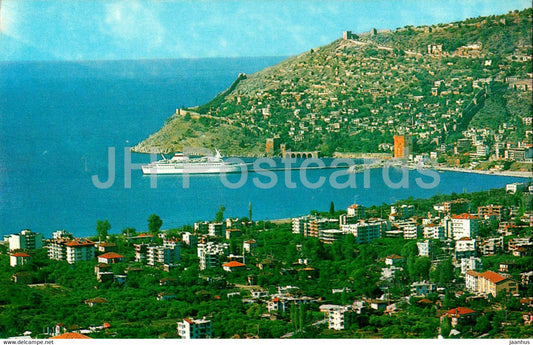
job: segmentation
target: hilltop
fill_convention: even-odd
[[[268,154],[277,153],[280,142],[293,151],[318,150],[327,157],[335,153],[364,152],[391,152],[394,134],[411,134],[415,140],[415,152],[446,151],[448,145],[456,145],[461,138],[468,138],[473,143],[480,141],[489,147],[496,142],[502,144],[532,141],[526,132],[531,115],[532,56],[532,12],[530,8],[502,15],[476,18],[454,23],[418,27],[408,26],[392,31],[374,29],[367,33],[355,34],[348,31],[339,39],[327,45],[308,51],[251,75],[241,74],[229,88],[204,105],[178,111],[166,121],[163,128],[133,148],[137,152],[150,152],[151,148],[167,153],[181,150],[185,147],[218,147],[225,155],[257,156],[266,155],[265,143],[267,139],[274,139],[275,146]]]

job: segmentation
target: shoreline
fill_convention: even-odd
[[[533,178],[533,171],[500,171],[478,170],[473,170],[464,168],[444,167],[438,167],[428,167],[429,169],[433,169],[439,171],[448,171],[466,173],[470,173],[486,175],[506,176],[508,177]]]

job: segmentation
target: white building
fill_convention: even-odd
[[[476,240],[474,239],[464,238],[455,242],[455,253],[456,259],[467,258],[473,256],[475,256],[476,252]]]
[[[218,244],[213,242],[209,242],[207,243],[202,243],[198,244],[197,249],[197,255],[200,261],[200,270],[203,270],[211,268],[215,268],[220,267],[221,262],[220,257],[227,256],[229,249],[229,243],[222,243]]]
[[[524,190],[524,183],[512,183],[506,185],[506,192],[509,193],[514,194],[518,191],[520,191]]]
[[[403,226],[402,231],[403,229],[403,238],[406,239],[417,239],[418,237],[418,226],[416,225],[405,225],[407,226]]]
[[[469,214],[464,213],[460,215],[453,215],[451,219],[451,228],[454,240],[459,240],[466,237],[471,238],[476,236],[478,232],[478,218]]]
[[[353,204],[354,205],[350,205],[347,209],[347,216],[350,217],[354,217],[357,219],[361,219],[365,217],[365,212],[366,214],[365,207],[361,205]]]
[[[95,257],[95,243],[89,240],[85,239],[75,239],[64,243],[66,250],[66,260],[69,264],[73,264],[80,261],[89,261]]]
[[[308,215],[304,216],[298,217],[292,219],[292,233],[295,234],[299,234],[303,235],[307,233],[307,229],[309,221],[312,217]]]
[[[252,253],[250,252],[254,249],[253,248],[257,247],[257,244],[255,240],[253,239],[251,239],[243,242],[243,250],[247,253]]]
[[[381,237],[382,231],[383,233],[389,228],[389,224],[387,221],[379,219],[370,219],[365,221],[361,221],[355,224],[343,224],[340,226],[342,231],[345,233],[350,233],[354,235],[356,242],[360,244],[365,243],[371,243],[373,240]]]
[[[22,252],[18,252],[10,254],[10,266],[12,267],[21,266],[26,264],[29,263],[30,259],[30,255],[26,253]]]
[[[432,283],[430,283],[426,281],[421,281],[423,282],[415,282],[411,284],[411,293],[417,296],[426,296],[430,293],[436,291],[436,285]]]
[[[171,243],[167,243],[162,246],[151,246],[147,247],[146,256],[148,265],[154,266],[158,264],[168,265],[177,264],[180,260],[180,253],[181,247],[177,244]]]
[[[428,240],[424,240],[426,241],[418,242],[417,243],[418,251],[418,255],[420,256],[424,256],[428,257],[431,256],[431,242]]]
[[[219,222],[215,223],[209,223],[208,228],[208,235],[211,237],[217,237],[215,236],[225,237],[225,223],[223,222]]]
[[[20,250],[30,250],[43,248],[42,247],[43,234],[35,233],[28,229],[24,229],[18,234],[7,235],[4,239],[8,241],[9,245],[9,251]]]
[[[182,321],[177,323],[177,327],[178,333],[182,339],[210,339],[212,336],[212,325],[211,320],[204,319],[197,319],[187,318]]]
[[[423,229],[423,236],[424,238],[433,239],[445,239],[445,230],[444,226],[437,224],[432,223],[425,225]]]
[[[336,306],[330,309],[328,313],[328,329],[332,329],[340,331],[345,329],[348,325],[347,318],[347,314],[353,312],[345,306]]]
[[[463,258],[460,260],[461,270],[461,274],[465,274],[469,271],[477,271],[481,270],[482,266],[481,259],[476,257],[471,257],[467,258]]]
[[[189,246],[193,246],[197,244],[198,242],[198,236],[193,234],[189,232],[185,232],[182,236],[182,240]]]

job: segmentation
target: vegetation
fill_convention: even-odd
[[[179,151],[186,147],[219,147],[226,155],[265,156],[265,139],[277,137],[292,151],[319,150],[324,157],[337,153],[368,152],[390,153],[394,135],[408,133],[414,136],[416,153],[436,151],[442,143],[456,144],[458,139],[465,138],[464,130],[473,130],[482,133],[485,144],[492,144],[496,134],[500,142],[531,141],[531,136],[527,137],[523,119],[531,116],[531,87],[524,89],[524,83],[531,80],[531,27],[532,13],[530,9],[501,15],[476,18],[454,23],[419,27],[409,26],[395,30],[361,34],[351,40],[339,40],[288,59],[279,64],[248,76],[241,75],[230,87],[205,105],[184,110],[168,119],[164,127],[134,148],[137,152],[149,152],[152,147],[164,152]],[[431,52],[427,47],[439,47]]]
[[[531,327],[523,326],[521,314],[528,310],[516,297],[500,296],[488,300],[469,298],[468,294],[455,294],[462,289],[461,278],[451,259],[433,261],[431,258],[417,256],[416,240],[381,238],[370,244],[356,244],[353,236],[325,245],[316,238],[292,234],[290,225],[261,222],[239,224],[244,237],[229,242],[232,254],[242,253],[243,240],[256,239],[257,246],[246,258],[247,271],[226,273],[221,268],[200,271],[195,247],[182,245],[180,266],[168,272],[154,267],[133,263],[134,248],[125,235],[107,235],[117,245],[117,251],[127,258],[127,262],[114,264],[112,269],[115,274],[127,274],[127,282],[98,282],[94,273],[95,259],[70,265],[65,262],[50,261],[44,249],[32,252],[32,263],[22,267],[9,267],[9,256],[0,250],[0,338],[22,334],[24,331],[31,331],[33,336],[44,337],[43,330],[60,322],[73,329],[101,326],[105,321],[112,325],[91,334],[95,338],[177,338],[176,322],[186,317],[206,317],[213,321],[214,338],[257,336],[261,338],[278,338],[291,332],[294,338],[436,338],[439,333],[446,337],[450,334],[451,326],[446,318],[441,322],[438,315],[451,308],[462,306],[474,309],[479,317],[455,327],[465,338],[474,338],[487,333],[490,338],[531,338]],[[327,330],[327,324],[319,323],[325,317],[318,311],[319,304],[350,304],[362,298],[375,298],[386,292],[397,302],[398,312],[390,315],[370,309],[354,316],[349,327],[343,331]],[[521,212],[531,212],[531,194],[507,194],[502,189],[466,194],[438,195],[428,199],[408,199],[397,202],[400,204],[416,205],[416,215],[426,215],[432,211],[432,205],[443,200],[469,198],[473,210],[478,206],[497,202]],[[264,303],[243,303],[242,299],[250,297],[250,290],[260,288],[274,294],[280,286],[297,286],[296,296],[308,296],[321,301],[307,305],[291,305],[284,312],[268,312]],[[533,259],[530,257],[517,258],[503,252],[483,259],[483,268],[497,271],[500,262],[512,262],[515,264],[508,274],[519,280],[519,273],[533,268]],[[408,297],[412,281],[430,280],[447,289],[444,294],[432,293],[426,297],[431,303],[419,303],[420,297]],[[392,253],[406,257],[403,268],[392,281],[383,281],[380,276],[385,257]],[[30,274],[38,285],[28,285],[11,281],[14,274]],[[375,206],[367,209],[369,215],[383,213],[386,216],[390,210],[390,205]],[[91,307],[83,302],[96,296],[108,301]],[[190,226],[167,231],[166,236],[176,236],[184,231],[190,231]],[[177,297],[163,302],[156,299],[159,293],[171,293]],[[512,236],[532,236],[532,227],[525,227]],[[496,234],[497,224],[487,224],[486,235]],[[533,286],[521,287],[522,296],[532,296]],[[176,284],[159,285],[160,278],[173,278]],[[332,210],[336,216],[344,212],[330,209],[330,212],[318,212],[331,217]],[[298,264],[298,259],[307,258],[307,265]],[[131,235],[134,229],[125,229],[123,233]],[[344,289],[342,293],[333,293],[332,289]],[[435,245],[438,249],[445,244],[436,241]],[[257,280],[250,286],[248,280],[251,277]],[[150,217],[158,225],[157,217]],[[236,297],[229,293],[238,292]]]

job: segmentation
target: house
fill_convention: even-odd
[[[86,239],[74,239],[63,244],[66,249],[66,260],[69,264],[73,264],[80,261],[88,261],[95,257],[94,256],[95,251],[94,242]]]
[[[257,247],[257,244],[255,240],[254,239],[250,240],[244,241],[243,246],[243,250],[248,253],[251,253],[252,249]]]
[[[90,300],[85,300],[85,304],[89,305],[89,307],[93,307],[96,305],[101,305],[109,302],[108,300],[103,298],[97,297],[98,298],[88,299]]]
[[[212,336],[212,325],[211,320],[209,320],[204,317],[203,319],[198,319],[186,318],[182,321],[177,323],[177,327],[178,333],[182,339],[210,339]]]
[[[237,229],[227,229],[225,235],[226,239],[229,240],[240,237],[242,234],[241,230]]]
[[[84,335],[77,332],[67,332],[69,333],[64,333],[60,335],[55,336],[48,339],[92,339],[89,337]]]
[[[504,240],[503,236],[499,236],[501,237],[481,239],[483,240],[478,242],[478,249],[481,255],[484,256],[491,256],[495,254],[499,251],[503,251],[504,244]]]
[[[468,258],[463,258],[460,260],[461,274],[465,274],[469,271],[476,271],[480,270],[482,266],[481,259],[476,257],[470,257]]]
[[[97,280],[99,282],[111,281],[112,280],[114,275],[113,273],[110,265],[105,263],[98,263],[95,267],[94,269]]]
[[[176,294],[164,292],[160,292],[162,293],[158,293],[157,300],[160,301],[164,301],[171,300],[176,298]]]
[[[443,225],[431,223],[426,225],[423,228],[423,237],[429,239],[445,239],[445,229]]]
[[[375,310],[382,311],[386,310],[388,303],[386,300],[375,299],[373,300],[368,300],[367,303],[371,306],[369,307]]]
[[[524,187],[524,183],[512,183],[506,185],[506,192],[508,193],[515,194],[516,192],[524,190],[525,186]]]
[[[222,265],[224,270],[225,271],[229,272],[233,272],[242,270],[246,268],[246,265],[237,261],[231,261]]]
[[[496,296],[503,292],[507,292],[514,294],[518,292],[518,283],[511,279],[491,271],[487,271],[483,273],[472,271],[468,271],[465,277],[465,285],[468,290],[474,293]]]
[[[416,296],[426,296],[430,293],[436,291],[436,286],[435,284],[424,281],[420,282],[415,282],[411,284],[411,293],[415,295]]]
[[[462,238],[467,237],[471,238],[476,236],[478,232],[478,217],[474,216],[467,213],[456,215],[451,216],[451,229],[454,240],[458,240]]]
[[[124,256],[121,255],[113,252],[109,252],[98,256],[98,262],[101,263],[108,264],[112,264],[125,261],[124,260]]]
[[[179,244],[171,243],[166,243],[161,246],[147,246],[146,251],[147,264],[153,266],[158,264],[167,265],[177,264],[180,260],[181,249]]]
[[[182,236],[182,240],[189,246],[193,246],[198,244],[198,235],[193,234],[189,232],[185,232]]]
[[[350,217],[355,217],[353,218],[357,220],[360,219],[365,218],[365,207],[361,205],[353,204],[354,205],[350,205],[347,209],[347,216]]]
[[[275,297],[268,301],[267,307],[268,313],[280,311],[281,312],[285,311],[285,301],[279,298],[279,297]]]
[[[529,326],[533,324],[533,312],[529,311],[531,312],[527,312],[522,315],[522,318],[524,322],[524,325]]]
[[[350,314],[353,314],[353,310],[347,306],[335,306],[329,309],[327,313],[328,319],[328,329],[332,329],[340,331],[346,329],[350,324]]]
[[[21,266],[26,264],[30,262],[30,255],[26,253],[22,252],[17,252],[15,253],[11,253],[10,256],[10,266],[12,267]]]
[[[19,234],[15,234],[9,235],[4,237],[4,240],[8,241],[10,251],[21,250],[29,250],[38,249],[42,248],[43,235],[39,233],[35,233],[28,229],[24,229]]]
[[[530,272],[524,272],[520,274],[521,278],[521,284],[525,286],[532,285],[533,283],[533,271],[528,271]]]
[[[458,307],[450,310],[444,313],[441,317],[441,323],[445,317],[446,317],[450,318],[451,324],[452,327],[456,327],[459,321],[459,320],[470,319],[474,317],[475,317],[476,313],[475,311],[469,308],[463,307]]]
[[[200,261],[200,270],[203,270],[218,267],[220,266],[220,258],[228,254],[229,248],[229,243],[222,243],[218,244],[213,242],[209,242],[207,243],[199,243],[197,247],[197,255]]]
[[[405,260],[403,257],[395,254],[394,254],[387,256],[385,259],[385,264],[391,266],[395,266],[400,264],[404,262]]]
[[[116,244],[109,242],[100,242],[96,244],[96,248],[98,252],[103,253],[112,252],[116,250],[117,250],[117,248]]]
[[[417,241],[418,255],[419,256],[424,256],[428,257],[431,256],[432,252],[432,243],[428,240],[424,240],[426,241],[418,242]]]
[[[455,256],[458,261],[462,258],[468,258],[476,255],[476,240],[465,237],[466,238],[460,238],[462,239],[456,241],[455,246]]]

